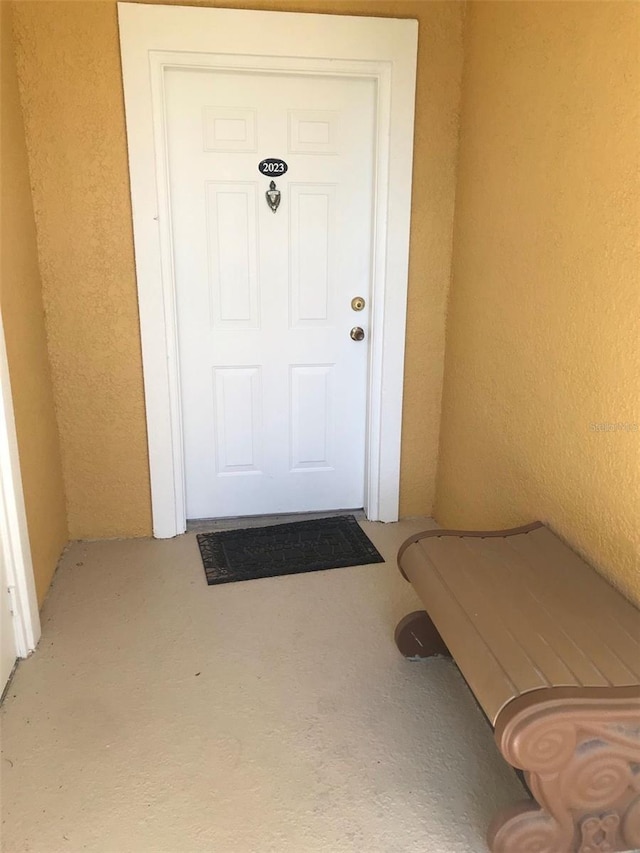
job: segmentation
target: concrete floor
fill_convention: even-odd
[[[395,622],[420,604],[395,567],[395,551],[404,537],[425,526],[424,519],[389,525],[361,523],[388,563],[207,588],[193,532],[169,541],[137,540],[76,543],[65,554],[42,613],[43,633],[37,654],[20,664],[2,708],[2,849],[7,853],[98,853],[353,853],[480,853],[485,850],[484,833],[494,810],[523,796],[521,785],[497,754],[489,727],[452,663],[441,659],[411,664],[400,657],[392,641]]]

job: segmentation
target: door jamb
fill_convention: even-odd
[[[25,508],[8,365],[2,321],[0,316],[0,543],[13,609],[13,624],[16,652],[19,658],[27,657],[36,647],[41,634],[41,630]]]
[[[368,519],[393,522],[398,519],[402,407],[417,38],[417,21],[386,19],[118,3],[126,114],[150,466],[154,537],[163,538],[177,535],[187,528],[176,306],[173,266],[163,81],[166,67],[211,67],[221,70],[258,70],[262,72],[366,77],[377,82],[372,279],[372,311],[369,360],[365,500]],[[197,31],[205,33],[202,51],[180,49],[180,33],[185,13]],[[290,34],[291,41],[269,39],[266,33],[275,27]],[[317,39],[322,43],[324,58],[318,59]],[[295,44],[297,55],[292,58],[290,44]],[[265,41],[271,55],[264,56]]]

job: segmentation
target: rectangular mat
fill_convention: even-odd
[[[361,528],[353,514],[270,526],[198,534],[197,537],[208,585],[344,567],[384,562],[382,557]]]

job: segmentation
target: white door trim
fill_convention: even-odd
[[[0,546],[6,570],[14,617],[13,623],[17,656],[24,658],[36,648],[41,630],[29,540],[11,393],[11,388],[2,322],[0,317]]]
[[[371,520],[393,521],[398,519],[401,433],[417,41],[417,21],[408,20],[118,3],[127,129],[150,465],[154,537],[167,538],[185,531],[186,519],[175,291],[173,268],[163,98],[163,77],[165,67],[203,66],[226,69],[369,77],[377,82],[377,138],[375,151],[372,308],[368,398],[366,512]]]

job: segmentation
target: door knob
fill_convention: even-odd
[[[351,329],[350,334],[351,339],[355,341],[362,341],[366,335],[364,331],[361,327],[357,326]]]

